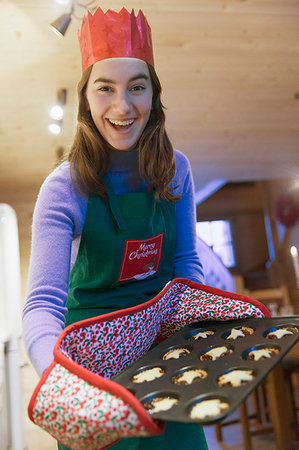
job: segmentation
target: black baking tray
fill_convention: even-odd
[[[266,337],[267,333],[280,328],[296,327],[299,331],[299,316],[282,317],[219,321],[207,321],[194,323],[185,327],[151,349],[148,353],[112,379],[132,392],[142,404],[149,403],[154,397],[172,397],[178,400],[177,404],[167,411],[162,411],[151,414],[153,418],[168,421],[193,422],[205,425],[212,424],[222,420],[241,404],[246,398],[264,379],[283,357],[299,339],[299,333],[285,336],[279,339],[270,339]],[[190,410],[197,402],[212,398],[218,398],[229,404],[228,408],[215,416],[198,419],[190,419]],[[222,374],[234,369],[254,370],[255,379],[237,387],[227,386],[219,386],[217,380]],[[188,368],[197,368],[207,371],[207,377],[190,385],[178,385],[173,383],[173,377]],[[161,367],[164,371],[164,375],[151,381],[140,383],[133,383],[133,376],[142,371],[154,367]],[[215,346],[226,346],[232,350],[231,354],[214,361],[201,361],[199,356]],[[265,347],[276,348],[279,352],[270,358],[257,361],[246,359],[249,351]],[[187,348],[190,353],[177,359],[162,360],[163,355],[168,351],[175,348]],[[253,329],[253,334],[235,339],[226,339],[231,329],[245,327]],[[192,336],[198,332],[207,330],[215,333],[204,339],[192,340]]]

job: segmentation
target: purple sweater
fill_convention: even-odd
[[[23,312],[23,329],[25,344],[29,357],[38,374],[41,375],[53,359],[53,349],[59,335],[64,327],[64,321],[68,291],[69,273],[75,261],[84,224],[87,207],[87,198],[83,197],[73,186],[70,176],[69,163],[65,162],[53,171],[44,182],[39,193],[33,216],[32,235],[32,240],[27,297]],[[202,267],[197,253],[196,246],[194,187],[189,161],[181,152],[175,150],[176,174],[172,186],[179,186],[174,192],[183,196],[175,205],[176,231],[174,277],[183,277],[203,283]],[[117,194],[146,191],[147,186],[141,179],[138,172],[137,150],[126,152],[116,150],[111,152],[111,163],[108,173]]]

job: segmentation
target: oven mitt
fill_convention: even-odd
[[[220,290],[184,279],[174,279],[154,298],[140,305],[71,324],[60,334],[54,349],[54,360],[41,378],[31,398],[28,409],[30,419],[64,445],[74,450],[99,450],[109,447],[124,437],[157,435],[164,431],[165,423],[154,421],[132,393],[110,379],[145,354],[156,340],[165,339],[178,330],[188,324],[203,320],[216,320],[241,319],[251,317],[271,317],[264,304],[248,297]]]
[[[163,302],[167,305],[161,325],[159,329],[159,340],[167,338],[180,329],[185,326],[196,321],[215,320],[244,319],[250,317],[270,317],[270,314],[264,304],[252,298],[239,294],[233,293],[207,286],[185,279],[176,279],[171,282],[167,291],[163,293]]]

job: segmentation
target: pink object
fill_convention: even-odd
[[[93,16],[90,12],[83,19],[81,28],[78,32],[78,36],[81,54],[82,64],[82,72],[91,65],[100,60],[119,57],[127,57],[140,59],[154,66],[154,62],[150,27],[141,9],[136,17],[133,9],[130,14],[124,7],[119,13],[113,9],[109,9],[105,14],[99,6]]]

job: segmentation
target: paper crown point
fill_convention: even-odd
[[[82,63],[82,72],[91,65],[100,60],[119,57],[128,57],[140,59],[154,66],[153,50],[152,46],[151,29],[141,9],[136,17],[133,8],[131,13],[124,8],[120,12],[110,9],[105,13],[99,7],[93,15],[89,12],[83,19],[81,28],[78,32],[78,36]]]

